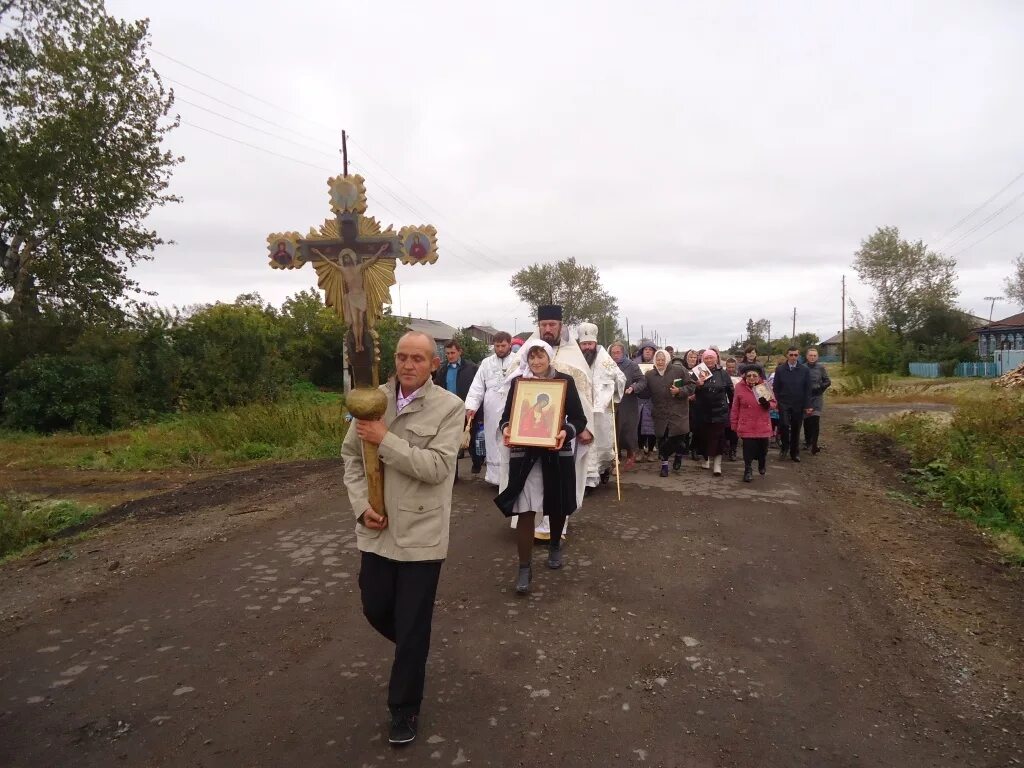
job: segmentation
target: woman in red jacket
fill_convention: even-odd
[[[743,440],[744,482],[752,482],[752,462],[756,459],[758,463],[759,474],[764,476],[766,472],[766,463],[769,441],[772,434],[772,427],[769,410],[776,405],[774,399],[759,398],[753,389],[763,381],[758,370],[751,368],[743,373],[742,381],[736,386],[731,412],[731,427]]]

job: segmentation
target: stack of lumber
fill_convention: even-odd
[[[1003,387],[1010,388],[1024,387],[1024,363],[1016,369],[1007,373],[995,380],[996,385]]]

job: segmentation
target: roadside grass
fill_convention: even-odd
[[[222,468],[260,462],[338,457],[347,426],[343,418],[343,399],[340,395],[318,393],[314,396],[296,396],[284,402],[247,406],[216,413],[183,414],[160,422],[131,429],[97,435],[61,434],[45,436],[0,432],[0,466],[12,469],[29,469],[43,467],[90,470],[139,471],[178,468]]]
[[[857,425],[861,431],[879,433],[892,439],[907,451],[911,464],[909,478],[920,493],[995,534],[1000,549],[1024,565],[1024,396],[1018,393],[998,393],[984,399],[963,399],[949,420],[918,413],[903,414],[879,422]]]
[[[997,396],[998,391],[990,379],[960,377],[928,379],[913,377],[900,377],[879,374],[861,375],[848,374],[832,377],[833,386],[826,397],[830,403],[898,403],[921,402],[948,404],[956,404],[969,400],[987,400]]]
[[[100,512],[101,507],[93,505],[84,505],[74,501],[47,499],[18,494],[0,493],[0,564],[16,556],[20,556],[46,542],[62,530],[85,522]]]

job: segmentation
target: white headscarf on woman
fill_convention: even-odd
[[[547,353],[549,360],[549,372],[554,372],[551,363],[554,358],[554,353],[553,349],[549,344],[538,338],[531,338],[523,344],[520,350],[520,363],[518,368],[512,371],[512,373],[507,377],[506,381],[511,381],[520,376],[527,379],[536,378],[529,366],[529,352],[535,348],[541,348]]]
[[[656,351],[652,361],[654,365],[654,370],[660,375],[664,376],[671,361],[671,355],[664,349],[660,349]],[[662,363],[659,368],[659,359]]]

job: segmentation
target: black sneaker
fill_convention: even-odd
[[[680,470],[682,465],[682,455],[676,454],[674,458],[673,465],[673,470]]]
[[[529,592],[529,588],[532,575],[532,567],[528,566],[520,566],[517,575],[515,586],[515,591],[519,594],[526,594]]]
[[[551,546],[549,550],[547,565],[550,569],[559,569],[563,566],[562,550],[561,546],[555,547]]]
[[[758,468],[759,475],[764,476],[766,475],[766,466],[762,463],[763,464],[759,464],[759,470]]]
[[[751,467],[747,466],[745,469],[743,476],[743,482],[752,482],[753,475]]]
[[[393,714],[389,734],[389,743],[395,746],[400,746],[408,744],[414,741],[417,735],[417,715]]]

